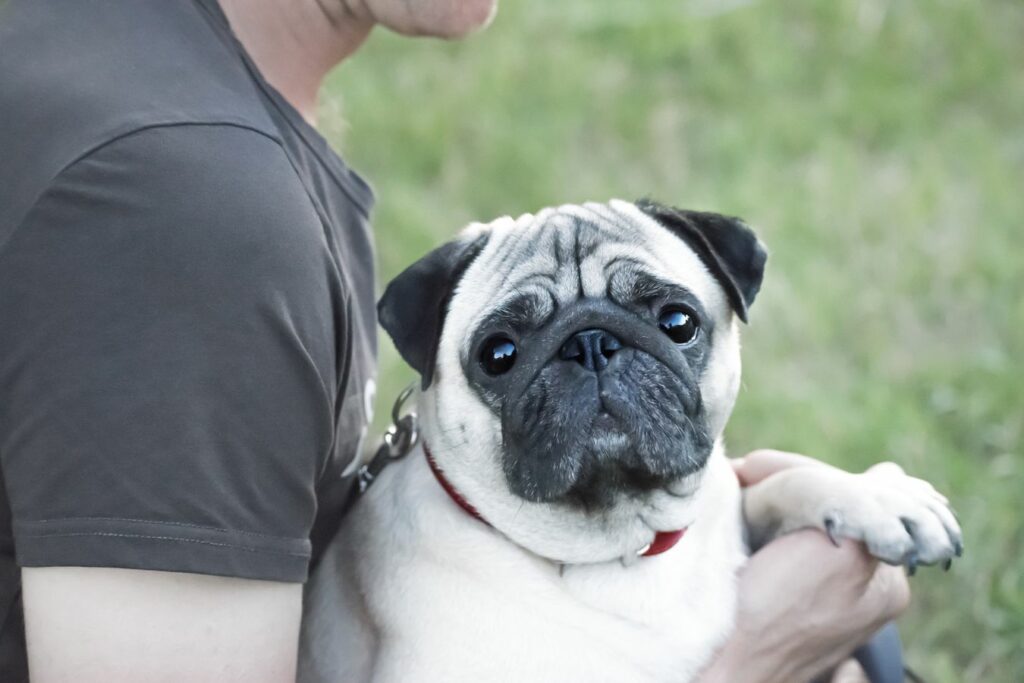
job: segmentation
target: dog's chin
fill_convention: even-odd
[[[570,434],[558,433],[546,441],[553,446],[543,450],[539,458],[536,450],[524,451],[514,443],[507,445],[503,464],[510,491],[527,502],[559,504],[578,507],[585,513],[604,514],[623,500],[642,501],[659,493],[672,493],[691,475],[700,471],[705,465],[712,450],[701,435],[695,435],[682,427],[671,432],[641,431],[621,417],[603,411],[587,419],[581,419],[582,426]]]
[[[645,471],[628,472],[616,467],[604,468],[594,467],[565,494],[549,501],[523,501],[544,520],[542,526],[510,534],[516,542],[535,554],[561,564],[593,564],[613,561],[632,562],[652,543],[659,532],[672,532],[687,528],[696,521],[701,486],[705,478],[708,459],[704,457],[701,466],[684,474],[668,477]],[[598,448],[613,464],[628,459],[623,453],[635,447],[627,433],[610,426],[593,428],[587,440],[591,455]],[[519,516],[512,521],[515,526],[526,518]],[[531,516],[531,525],[539,520]]]
[[[531,534],[515,540],[531,552],[561,564],[593,564],[616,561],[627,564],[638,558],[654,540],[657,532],[670,532],[684,529],[696,522],[699,504],[698,494],[704,473],[703,469],[667,483],[661,487],[639,493],[633,490],[624,490],[612,495],[597,514],[573,503],[546,503],[552,521],[543,534]]]
[[[572,505],[577,505],[586,511],[600,512],[612,508],[622,499],[642,500],[659,492],[667,491],[682,477],[670,476],[641,467],[627,467],[621,463],[639,463],[643,460],[636,452],[634,441],[630,435],[614,427],[595,425],[590,431],[585,442],[585,456],[587,460],[575,482],[564,495],[556,499]]]

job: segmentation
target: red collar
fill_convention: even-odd
[[[471,516],[489,526],[491,526],[483,517],[476,508],[463,497],[446,478],[437,464],[426,444],[423,442],[423,448],[429,467],[440,485],[453,501],[461,508]]]
[[[472,517],[487,525],[492,526],[480,513],[477,509],[462,496],[446,478],[425,443],[423,443],[423,450],[430,469],[442,488],[456,504]],[[658,531],[653,540],[643,551],[638,553],[642,557],[649,557],[661,554],[673,548],[683,536],[688,529],[684,528],[676,531]]]

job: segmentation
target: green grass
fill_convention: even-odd
[[[381,198],[375,218],[382,282],[467,222],[569,201],[650,195],[679,205],[739,214],[756,226],[772,251],[767,279],[745,335],[745,383],[728,435],[734,454],[760,445],[798,450],[854,470],[890,458],[950,493],[965,528],[967,555],[950,574],[925,570],[913,579],[915,602],[902,624],[910,659],[931,682],[1024,680],[1024,456],[1024,224],[1024,5],[1015,0],[879,0],[773,3],[692,1],[518,0],[502,7],[496,23],[483,34],[457,44],[402,39],[381,33],[328,83],[322,114],[327,131],[351,162],[372,179]],[[383,342],[381,409],[410,375]]]

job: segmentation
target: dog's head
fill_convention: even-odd
[[[405,360],[421,374],[423,391],[420,403],[424,437],[445,475],[496,529],[535,553],[561,562],[592,562],[633,555],[658,532],[686,527],[695,513],[692,501],[705,465],[734,405],[740,378],[738,320],[744,320],[761,284],[766,254],[753,232],[739,220],[716,214],[679,210],[652,202],[571,205],[468,227],[461,236],[421,259],[390,283],[379,305],[380,321]]]

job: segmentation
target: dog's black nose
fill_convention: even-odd
[[[612,334],[602,329],[588,329],[573,334],[562,346],[559,352],[559,357],[564,360],[576,361],[586,369],[592,371],[600,371],[607,367],[609,360],[622,346],[621,342]]]

